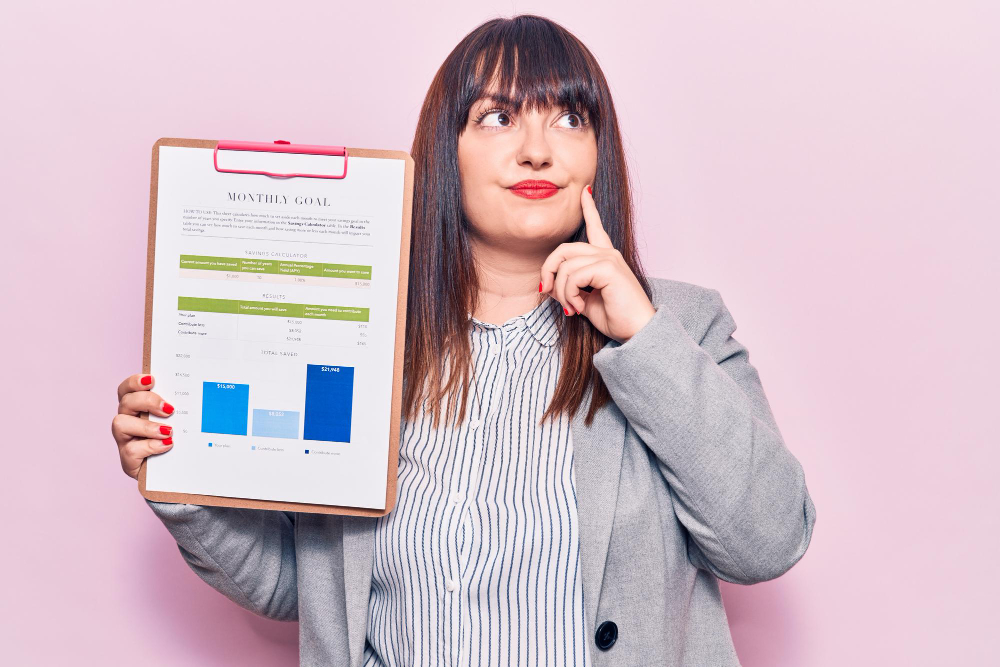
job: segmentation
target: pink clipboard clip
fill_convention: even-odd
[[[213,163],[217,171],[226,173],[255,174],[283,178],[303,177],[316,178],[341,179],[345,177],[347,172],[348,151],[345,146],[297,145],[284,140],[277,140],[273,143],[219,140],[213,153]],[[344,156],[343,173],[332,175],[325,174],[293,173],[284,174],[258,170],[249,170],[220,168],[218,164],[218,153],[219,149],[224,150],[268,152],[317,155],[328,156]]]

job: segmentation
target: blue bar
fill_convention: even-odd
[[[298,439],[300,413],[296,411],[253,409],[252,436],[294,439]]]
[[[201,427],[202,432],[236,435],[246,435],[247,431],[249,396],[249,385],[241,384],[210,382],[203,382],[202,420]]]
[[[304,439],[332,442],[350,442],[353,396],[354,367],[317,365],[307,364],[307,370],[304,427]]]

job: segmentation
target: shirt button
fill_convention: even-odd
[[[450,592],[456,591],[458,587],[458,583],[452,579],[448,579],[446,583],[446,589]]]
[[[451,495],[451,502],[456,505],[461,503],[463,498],[461,494],[457,492],[453,492]]]
[[[476,419],[473,419],[470,423],[470,428],[474,430],[478,428],[480,425],[480,420]]]

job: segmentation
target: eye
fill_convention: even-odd
[[[505,110],[501,109],[490,109],[480,113],[475,122],[481,126],[490,127],[509,127],[512,121],[511,114]]]
[[[560,121],[566,121],[568,122],[562,126],[570,129],[581,129],[585,127],[587,123],[584,115],[580,113],[569,111],[559,118]]]

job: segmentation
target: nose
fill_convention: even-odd
[[[525,123],[521,141],[516,158],[519,165],[530,166],[536,170],[552,165],[552,151],[546,136],[545,130],[541,123]]]

